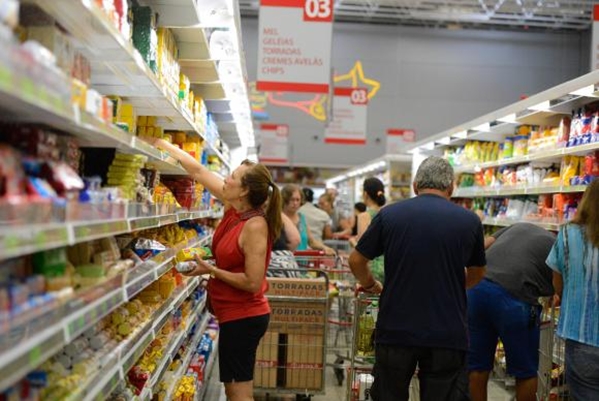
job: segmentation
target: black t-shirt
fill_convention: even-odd
[[[439,196],[427,194],[384,207],[377,214],[355,248],[369,259],[385,254],[385,280],[380,300],[376,337],[378,343],[393,345],[444,348],[467,350],[467,338],[465,278],[464,267],[486,266],[482,223],[475,214]]]
[[[530,304],[538,304],[538,297],[553,295],[554,291],[552,283],[552,271],[545,262],[555,241],[555,235],[544,229],[530,223],[518,223],[505,228],[492,235],[497,239],[487,251],[487,267],[486,278],[500,285],[513,296]]]

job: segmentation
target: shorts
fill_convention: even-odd
[[[492,371],[498,339],[503,342],[506,358],[508,374],[520,379],[532,378],[537,375],[539,359],[540,319],[541,306],[532,305],[515,298],[499,285],[485,278],[481,283],[468,291],[468,320],[469,338],[468,371]]]
[[[220,325],[218,356],[219,356],[219,365],[220,381],[224,383],[252,381],[254,373],[254,367],[256,359],[256,351],[260,341],[267,329],[269,321],[270,315],[268,314],[226,322]]]

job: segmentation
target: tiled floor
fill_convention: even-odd
[[[325,394],[312,396],[312,401],[347,401],[346,390],[346,386],[347,382],[345,380],[342,386],[338,386],[336,377],[332,368],[328,367],[325,373],[325,384],[326,382]],[[226,401],[222,384],[218,380],[218,366],[215,365],[213,372],[205,398],[205,401]],[[513,389],[506,390],[502,384],[491,381],[489,387],[488,401],[514,401]],[[275,393],[268,397],[268,401],[295,401],[295,396],[279,397],[275,397]],[[255,401],[266,401],[266,397],[262,396],[257,396]]]

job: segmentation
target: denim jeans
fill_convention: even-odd
[[[588,345],[571,340],[567,340],[565,352],[566,372],[566,378],[570,392],[570,396],[573,401],[582,401],[599,400],[599,347]]]

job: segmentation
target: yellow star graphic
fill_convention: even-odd
[[[351,81],[351,87],[357,87],[365,85],[369,87],[368,99],[372,99],[376,94],[380,88],[381,84],[378,81],[365,77],[361,61],[358,60],[348,74],[336,76],[334,78],[334,82],[337,83],[345,81]]]

